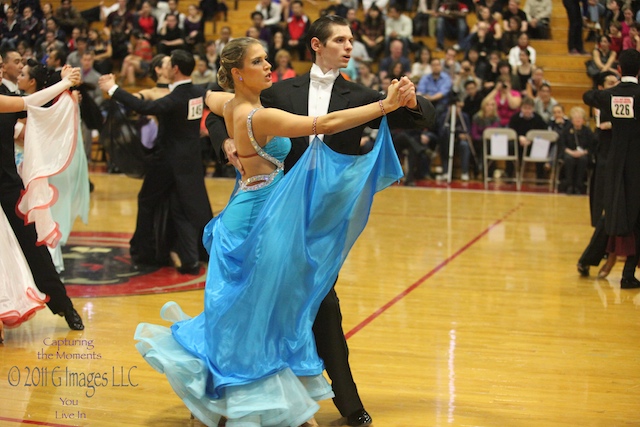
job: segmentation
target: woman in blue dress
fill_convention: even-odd
[[[336,154],[316,138],[303,157],[285,177],[282,164],[291,146],[290,137],[336,133],[375,119],[403,105],[396,81],[391,85],[386,100],[317,117],[299,116],[260,105],[260,92],[271,86],[271,69],[265,50],[255,39],[241,38],[229,42],[222,54],[218,80],[222,87],[235,89],[235,93],[209,92],[206,101],[214,114],[222,115],[235,143],[244,171],[226,208],[206,226],[203,239],[210,256],[205,293],[205,312],[194,318],[187,317],[174,302],[166,304],[161,313],[164,318],[175,322],[170,329],[142,323],[136,331],[137,347],[148,362],[159,371],[165,373],[171,385],[197,419],[209,426],[216,426],[225,418],[227,426],[286,426],[316,425],[313,416],[319,407],[315,401],[332,397],[331,388],[322,375],[324,365],[317,354],[311,328],[319,305],[332,285],[349,250],[366,224],[374,193],[398,180],[402,173],[384,118],[374,150],[362,157]]]

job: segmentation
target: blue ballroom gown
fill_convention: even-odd
[[[374,149],[365,155],[357,156],[335,153],[317,138],[288,174],[283,175],[282,164],[292,144],[288,138],[274,137],[262,149],[255,143],[258,154],[276,164],[276,169],[264,185],[254,188],[237,185],[226,208],[205,227],[203,241],[210,254],[204,297],[205,311],[192,319],[184,313],[176,303],[170,301],[161,309],[161,317],[174,323],[171,328],[141,323],[136,331],[137,348],[151,366],[166,376],[173,388],[197,419],[209,426],[217,426],[222,416],[228,418],[226,426],[300,426],[320,409],[315,401],[333,397],[332,389],[322,375],[323,363],[317,354],[312,326],[320,304],[331,288],[350,249],[366,225],[375,192],[382,190],[402,177],[402,170],[393,145],[386,118],[383,118]],[[251,117],[247,120],[251,139]]]

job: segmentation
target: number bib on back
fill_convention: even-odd
[[[189,107],[187,120],[198,120],[202,118],[203,112],[203,98],[195,98],[189,100]]]
[[[634,119],[634,97],[618,96],[612,96],[611,101],[611,109],[613,118],[630,119]]]

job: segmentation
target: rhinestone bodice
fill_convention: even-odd
[[[263,174],[250,177],[244,181],[240,181],[239,188],[243,191],[254,191],[264,187],[272,183],[275,178],[278,174],[283,173],[284,167],[284,160],[291,148],[291,142],[289,138],[279,137],[273,137],[263,148],[258,144],[254,137],[253,131],[252,120],[254,113],[262,107],[252,109],[247,118],[247,128],[250,141],[256,152],[259,156],[277,166],[270,174]]]

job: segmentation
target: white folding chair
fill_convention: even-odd
[[[516,132],[512,129],[508,128],[490,128],[483,131],[483,162],[484,188],[488,189],[488,182],[495,179],[489,176],[489,168],[490,162],[501,160],[508,161],[513,161],[515,166],[514,171],[515,176],[512,178],[503,178],[503,180],[515,182],[518,190],[520,189],[518,149],[518,140]]]
[[[556,144],[559,137],[557,132],[549,130],[531,130],[527,132],[526,137],[530,144],[524,148],[520,176],[520,183],[527,182],[539,183],[548,182],[550,192],[554,191],[556,177],[555,177],[557,162],[556,160],[557,154]],[[526,163],[549,163],[551,167],[549,179],[535,177],[527,179],[525,176]]]

